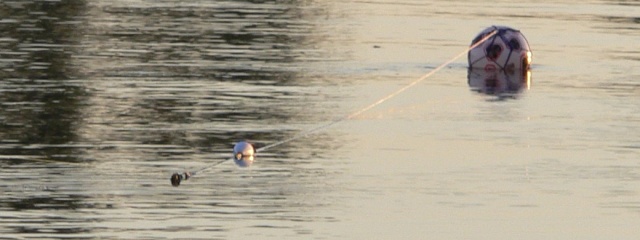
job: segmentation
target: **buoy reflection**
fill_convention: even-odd
[[[531,83],[531,70],[527,69],[499,70],[488,71],[484,69],[470,68],[468,72],[468,83],[471,90],[488,95],[494,95],[503,98],[516,98],[519,93],[526,89],[530,89]]]

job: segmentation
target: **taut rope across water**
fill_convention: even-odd
[[[497,33],[497,30],[490,32],[477,42],[473,44],[463,51],[439,65],[427,73],[395,91],[383,97],[369,105],[351,113],[351,114],[334,120],[324,124],[298,133],[290,138],[275,142],[260,148],[255,149],[255,152],[263,152],[269,149],[321,131],[341,122],[352,119],[398,95],[410,88],[423,81],[442,69],[484,42],[489,39]],[[186,180],[195,175],[229,160],[235,159],[233,157],[215,163],[192,172],[185,172],[182,174],[174,173],[171,177],[171,182],[173,186],[179,186],[182,179]]]

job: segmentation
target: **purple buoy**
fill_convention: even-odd
[[[468,61],[470,69],[483,69],[488,72],[495,71],[507,71],[526,70],[530,69],[532,53],[528,42],[522,33],[518,30],[504,26],[492,26],[481,31],[473,40],[471,45],[476,43],[494,31],[498,31],[488,39],[468,52]]]

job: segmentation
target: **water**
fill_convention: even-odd
[[[0,180],[0,232],[3,239],[95,238],[110,239],[310,239],[430,238],[435,239],[636,239],[640,220],[640,143],[639,22],[637,1],[556,1],[551,3],[495,1],[207,1],[78,1],[5,1],[0,4]],[[261,152],[250,169],[239,169],[231,162],[223,163],[173,188],[168,181],[171,173],[199,169],[228,158],[234,142],[247,139],[263,147],[350,114],[419,77],[463,50],[477,33],[489,25],[506,25],[522,30],[534,51],[531,83],[515,92],[496,94],[468,86],[466,59],[462,58],[408,91],[361,115],[315,134]]]

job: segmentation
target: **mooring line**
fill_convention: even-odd
[[[259,148],[255,149],[256,153],[265,151],[272,148],[313,134],[339,123],[352,119],[400,94],[428,78],[470,51],[495,35],[499,31],[495,30],[486,35],[481,39],[450,59],[439,65],[427,73],[395,91],[364,107],[346,116],[338,118],[332,121],[298,133],[291,137],[290,138],[275,142]],[[175,173],[172,177],[172,185],[176,179],[177,186],[183,178],[187,179],[201,172],[212,168],[225,162],[233,159],[233,157],[220,161],[202,168],[196,171],[190,172],[185,172],[182,174]]]
[[[256,152],[260,152],[274,147],[312,134],[319,131],[330,127],[338,123],[352,119],[400,94],[410,88],[425,80],[440,70],[453,62],[462,56],[466,54],[472,49],[478,46],[490,38],[497,33],[496,29],[485,36],[479,41],[468,47],[468,48],[452,58],[444,62],[424,75],[399,89],[381,98],[375,102],[350,114],[327,123],[299,133],[287,139],[276,142],[257,149]]]

